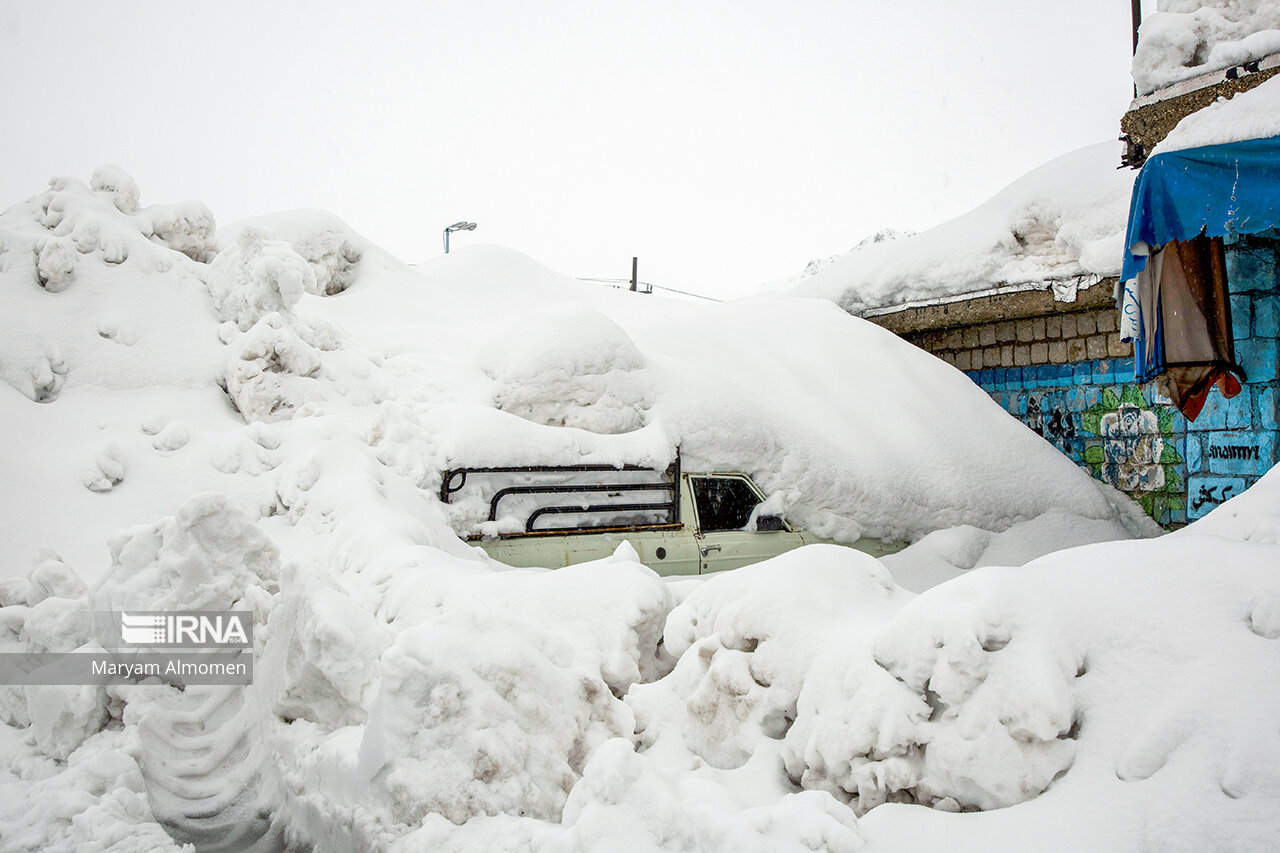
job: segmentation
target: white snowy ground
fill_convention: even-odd
[[[1150,531],[1127,500],[1101,488],[997,407],[958,372],[825,302],[772,296],[703,308],[571,282],[510,251],[483,247],[408,269],[326,214],[289,214],[215,233],[202,204],[141,207],[129,176],[106,168],[87,185],[70,178],[0,215],[0,404],[5,424],[0,581],[0,651],[93,648],[89,610],[250,608],[256,613],[257,674],[253,688],[0,688],[0,850],[168,850],[171,837],[208,849],[429,850],[1159,850],[1267,849],[1280,825],[1280,737],[1271,714],[1280,693],[1280,482],[1275,475],[1177,536],[1094,545]],[[473,525],[473,507],[438,503],[439,470],[450,464],[599,461],[665,464],[679,445],[686,468],[745,469],[787,506],[791,519],[842,541],[869,534],[920,541],[884,563],[839,546],[813,547],[711,579],[664,582],[622,549],[610,560],[556,571],[506,570],[456,538],[450,525]]]
[[[1059,157],[1023,176],[976,209],[924,232],[899,236],[890,231],[879,233],[845,255],[813,263],[788,285],[795,295],[830,299],[854,314],[913,301],[932,300],[1010,285],[1041,285],[1049,281],[1078,281],[1083,286],[1119,272],[1134,171],[1116,169],[1121,151],[1113,142],[1093,145]],[[1061,298],[1075,299],[1073,291],[1061,293]]]

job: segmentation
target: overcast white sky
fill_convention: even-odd
[[[442,227],[461,218],[480,223],[475,233],[455,235],[455,247],[484,241],[510,246],[570,275],[626,277],[635,254],[645,281],[716,295],[734,294],[799,272],[810,258],[840,253],[881,227],[921,230],[972,208],[1038,164],[1080,146],[1114,138],[1131,93],[1129,4],[1118,0],[816,0],[809,2],[737,0],[526,2],[507,0],[396,3],[262,2],[77,2],[0,0],[0,209],[40,192],[51,175],[89,176],[98,163],[117,163],[135,176],[146,203],[200,199],[222,223],[289,208],[326,208],[407,262],[440,254]]]

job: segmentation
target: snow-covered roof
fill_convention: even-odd
[[[1018,286],[1044,286],[1048,282],[1081,279],[1084,286],[1120,271],[1125,226],[1134,172],[1116,169],[1119,153],[1115,143],[1100,143],[1057,158],[1025,175],[975,210],[921,233],[892,240],[873,242],[818,266],[816,271],[793,280],[792,295],[827,298],[854,314],[866,314],[882,308],[915,302],[942,301],[952,297]]]
[[[1140,97],[1204,73],[1234,67],[1280,52],[1280,4],[1272,0],[1160,0],[1157,11],[1142,22],[1132,68],[1135,85]]]

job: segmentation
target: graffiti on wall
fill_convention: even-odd
[[[1100,461],[1100,472],[1102,479],[1119,489],[1129,492],[1152,492],[1161,490],[1166,484],[1165,470],[1161,462],[1165,447],[1156,412],[1122,401],[1114,410],[1101,413],[1097,433],[1102,436],[1101,453],[1087,453]]]
[[[1191,508],[1197,516],[1203,515],[1209,510],[1227,501],[1235,494],[1244,490],[1243,480],[1227,481],[1213,484],[1201,482],[1196,494],[1190,496],[1191,502]]]
[[[1023,419],[1034,431],[1051,441],[1074,439],[1078,433],[1070,413],[1065,411],[1062,406],[1050,406],[1046,401],[1042,407],[1042,398],[1031,397],[1028,401],[1027,416]]]
[[[1185,462],[1179,449],[1183,436],[1177,431],[1175,410],[1169,405],[1151,404],[1139,386],[1118,384],[1091,388],[1057,388],[1003,395],[999,398],[1030,427],[1095,477],[1132,496],[1154,519],[1163,524],[1185,517]]]
[[[1137,386],[1122,386],[1120,396],[1110,389],[1104,389],[1097,403],[1082,413],[1082,429],[1100,440],[1088,442],[1082,457],[1094,476],[1131,495],[1153,517],[1161,521],[1168,511],[1185,509],[1179,466],[1183,461],[1173,434],[1174,410],[1167,406],[1150,406]]]

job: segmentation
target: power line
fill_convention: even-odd
[[[651,283],[641,281],[636,284],[645,286],[649,291],[660,290],[714,302],[722,302],[723,300],[716,298],[664,286],[655,285]],[[577,280],[602,283],[619,286],[632,284],[630,279],[582,277]]]
[[[716,298],[694,293],[666,287],[654,285],[650,285],[650,287],[670,292],[714,302],[723,302],[723,300]]]

